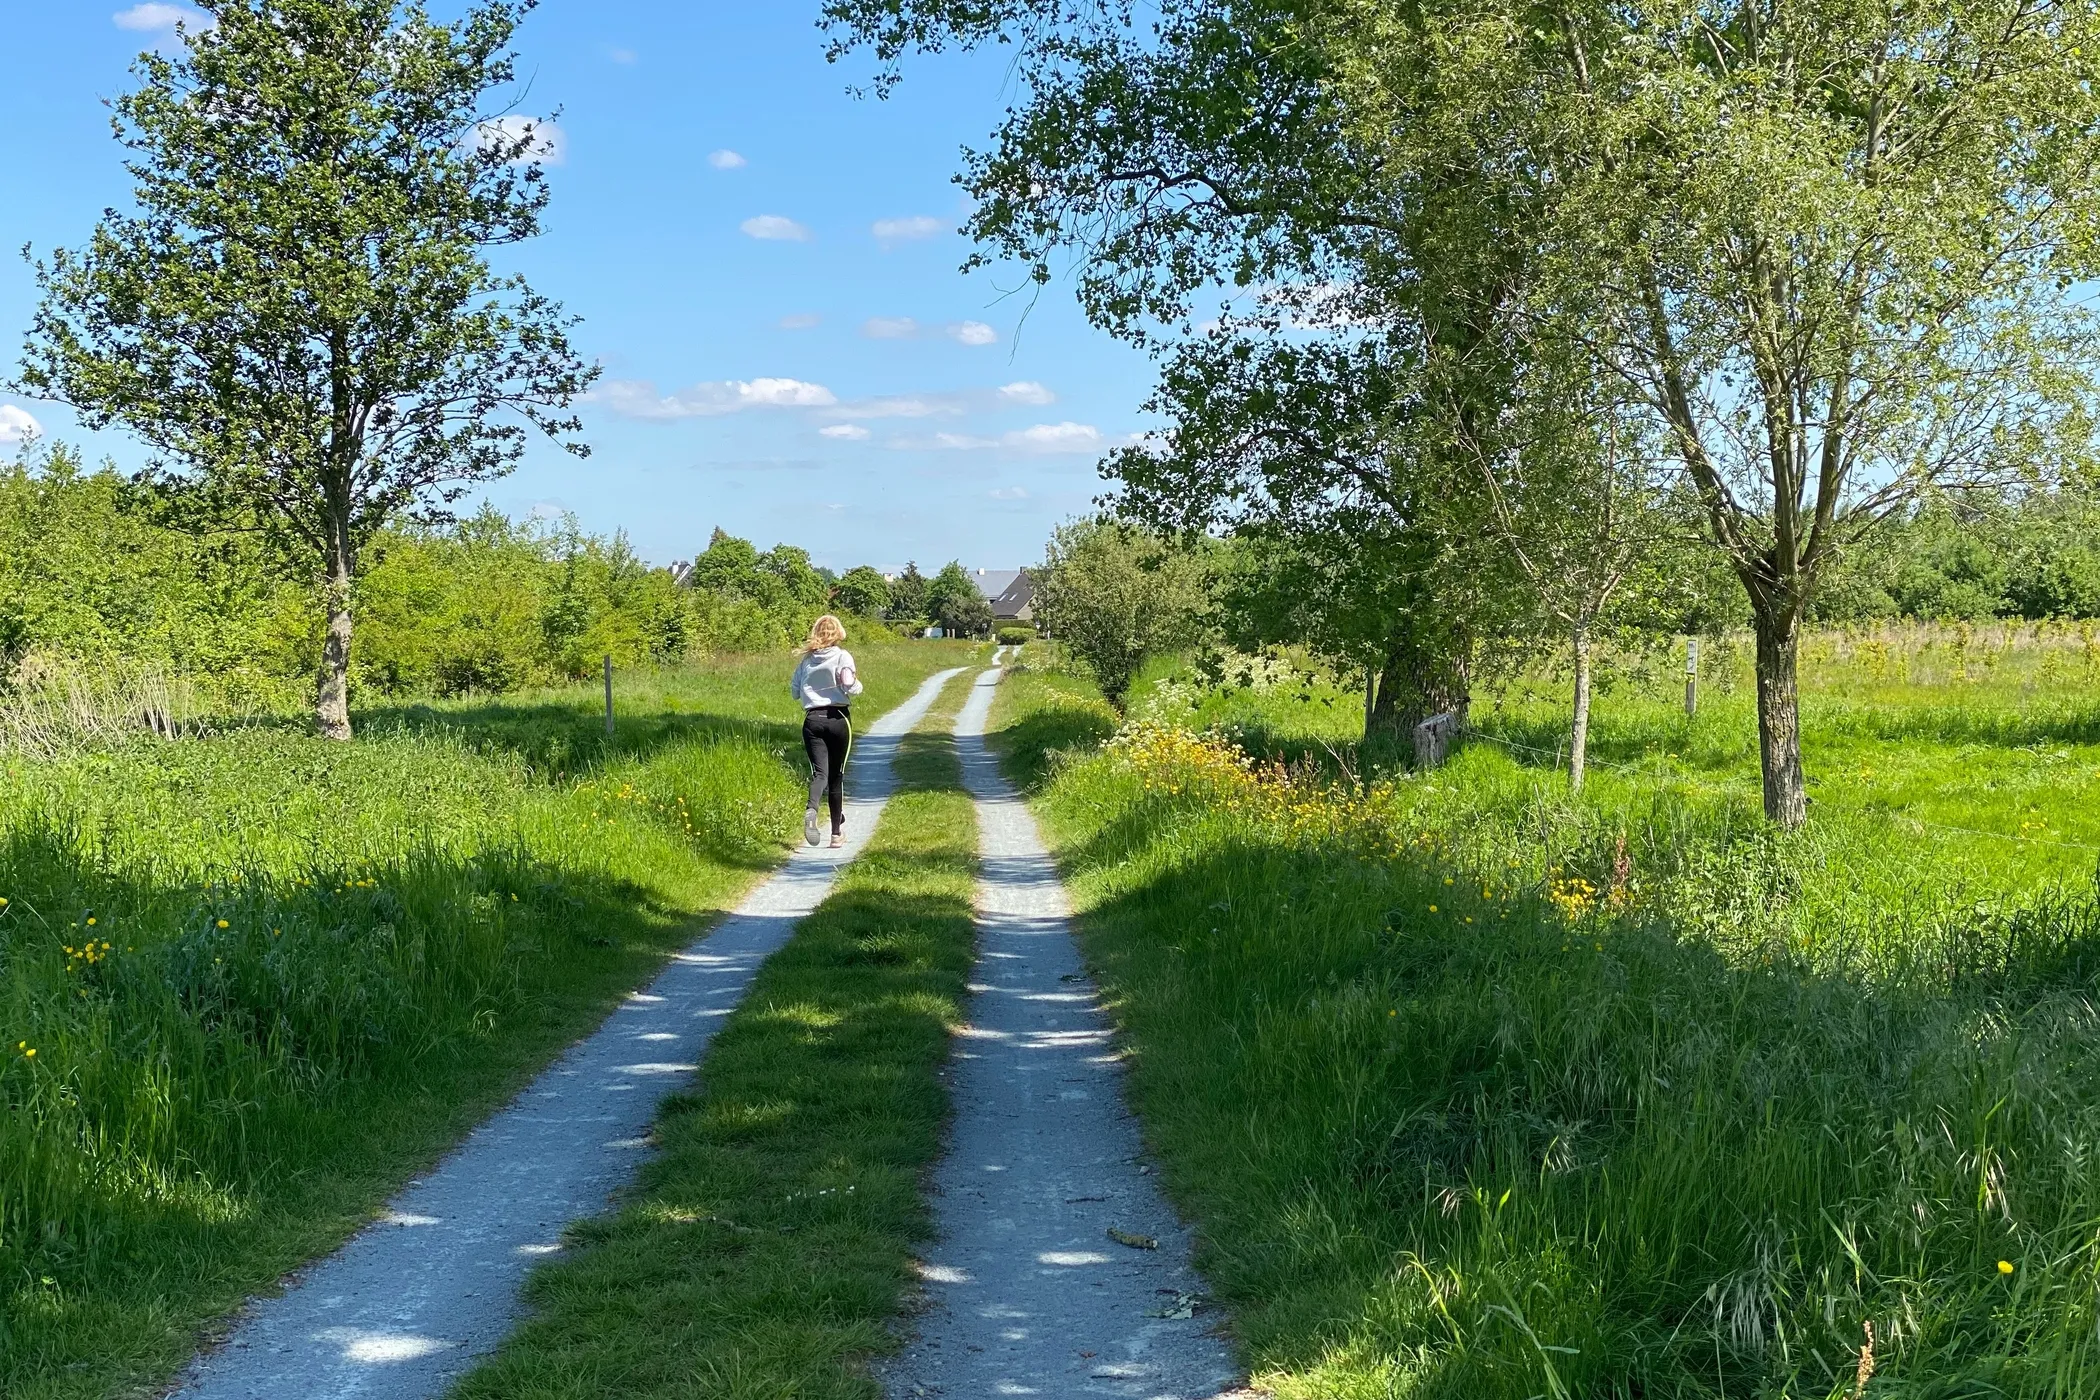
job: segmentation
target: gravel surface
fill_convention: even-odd
[[[436,1396],[506,1335],[520,1315],[519,1286],[534,1262],[558,1251],[564,1227],[607,1206],[609,1195],[633,1178],[662,1097],[688,1084],[714,1031],[737,1006],[760,964],[825,896],[839,868],[862,850],[893,784],[891,765],[899,737],[917,726],[954,670],[932,677],[910,700],[860,733],[853,754],[847,845],[839,850],[798,846],[786,866],[562,1058],[335,1254],[296,1275],[281,1294],[250,1303],[224,1344],[194,1362],[172,1393],[183,1400],[313,1400],[317,1397],[374,1397],[385,1400]]]
[[[1239,1376],[1201,1298],[1201,1283],[1188,1262],[1187,1236],[1145,1166],[1137,1125],[1124,1103],[1112,1035],[1069,928],[1069,903],[1027,806],[1004,780],[982,737],[1000,671],[981,676],[956,725],[967,784],[977,801],[983,868],[978,900],[982,944],[968,1026],[961,1038],[951,1081],[956,1114],[949,1151],[937,1174],[939,1243],[920,1267],[929,1301],[915,1339],[883,1375],[892,1400],[931,1396],[968,1400],[1010,1395],[1194,1400],[1233,1391]]]

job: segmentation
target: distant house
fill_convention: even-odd
[[[1027,570],[993,570],[977,569],[973,581],[991,605],[996,623],[1032,623],[1035,582]]]

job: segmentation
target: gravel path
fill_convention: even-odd
[[[1124,1104],[1113,1038],[1069,928],[1070,906],[1030,812],[1002,775],[982,736],[1000,671],[981,676],[956,725],[967,785],[977,801],[983,868],[978,900],[982,946],[970,1014],[951,1079],[957,1110],[950,1149],[937,1174],[939,1243],[921,1269],[931,1302],[914,1341],[883,1377],[893,1400],[937,1395],[966,1400],[1008,1395],[1194,1400],[1233,1390],[1238,1378],[1230,1353],[1191,1304],[1201,1284],[1188,1263],[1187,1236],[1142,1163],[1138,1127]]]
[[[759,966],[824,897],[840,867],[861,851],[893,786],[891,764],[900,736],[915,728],[955,669],[933,676],[909,701],[864,729],[855,745],[847,845],[839,851],[797,847],[787,865],[560,1060],[335,1254],[297,1275],[282,1294],[249,1304],[225,1344],[193,1362],[173,1394],[183,1400],[316,1400],[320,1397],[372,1397],[389,1400],[436,1396],[506,1335],[519,1316],[518,1286],[536,1260],[556,1252],[565,1226],[600,1209],[633,1176],[662,1097],[688,1084],[714,1031],[735,1009]]]

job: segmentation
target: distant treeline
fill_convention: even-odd
[[[1842,557],[1814,600],[1815,617],[1830,622],[1899,618],[1942,620],[2100,618],[2100,506],[2084,494],[2036,494],[1992,503],[1937,501]]]
[[[589,675],[607,654],[621,667],[715,653],[783,648],[802,638],[813,616],[828,609],[850,615],[861,639],[916,627],[983,601],[958,564],[929,579],[912,569],[893,583],[870,567],[835,576],[792,545],[764,551],[718,531],[684,580],[637,557],[625,537],[587,534],[571,519],[515,521],[488,508],[462,521],[390,528],[368,552],[360,579],[352,680],[366,695],[413,696],[507,691]],[[112,469],[88,470],[74,451],[54,444],[34,446],[12,463],[0,462],[0,687],[37,683],[38,678],[79,666],[155,667],[206,680],[226,699],[249,705],[299,705],[311,691],[321,645],[312,593],[259,531],[191,532],[170,503]]]

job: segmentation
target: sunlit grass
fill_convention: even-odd
[[[1448,767],[1422,777],[1364,772],[1319,683],[1175,695],[1163,669],[1137,691],[1132,712],[1218,724],[1284,771],[1245,762],[1231,745],[1153,728],[1096,751],[1115,719],[1063,678],[1018,675],[997,715],[1015,773],[1032,781],[1083,910],[1082,935],[1130,1040],[1135,1099],[1258,1377],[1285,1397],[1849,1396],[1873,1325],[1877,1393],[2079,1396],[2100,1388],[2091,1221],[2100,1217],[2099,934],[2090,851],[2015,836],[2092,842],[2094,689],[2037,690],[2007,661],[1990,678],[1901,689],[1811,649],[1805,722],[1814,807],[1806,832],[1773,834],[1759,816],[1748,704],[1716,683],[1687,725],[1675,676],[1623,677],[1599,702],[1601,768],[1578,801],[1551,762],[1564,700],[1550,680],[1475,709],[1480,729],[1526,750],[1475,740]]]
[[[801,807],[800,751],[785,658],[764,657],[622,679],[612,739],[595,688],[365,714],[358,744],[333,746],[277,723],[207,723],[204,738],[70,747],[51,759],[0,756],[0,1225],[0,1392],[12,1397],[99,1396],[155,1382],[188,1354],[200,1325],[333,1243],[596,1019],[779,858]],[[967,647],[873,649],[863,660],[870,713],[889,707]]]

